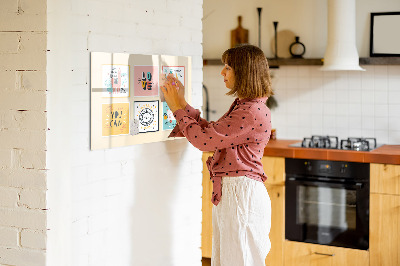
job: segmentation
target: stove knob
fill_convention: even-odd
[[[344,174],[345,173],[347,168],[347,164],[342,164],[340,171],[341,174]]]
[[[306,170],[310,172],[312,169],[311,163],[309,162],[307,162],[306,165]]]

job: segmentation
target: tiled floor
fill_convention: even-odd
[[[204,258],[203,256],[202,261],[202,266],[211,266],[211,259],[209,258]]]

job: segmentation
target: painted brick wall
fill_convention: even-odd
[[[48,179],[48,239],[47,264],[60,266],[81,265],[201,265],[201,184],[202,174],[201,153],[189,145],[185,139],[96,151],[90,151],[90,52],[116,52],[192,56],[193,63],[192,82],[194,106],[200,107],[202,103],[202,0],[153,0],[149,1],[131,0],[68,0],[64,1],[48,1],[48,50],[47,67],[48,107],[47,162],[49,170]]]
[[[46,0],[38,0],[33,4],[27,1],[17,1],[6,0],[0,2],[0,131],[0,265],[44,265],[46,258],[46,142],[47,119],[46,110]]]

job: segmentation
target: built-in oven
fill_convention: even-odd
[[[285,162],[286,175],[285,216],[285,236],[288,240],[312,243],[367,250],[369,245],[369,164],[364,163],[299,159],[287,158]]]

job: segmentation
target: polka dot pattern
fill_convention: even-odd
[[[174,115],[178,123],[171,133],[169,137],[185,136],[192,145],[202,151],[215,151],[214,155],[207,160],[207,164],[213,184],[213,193],[212,200],[213,204],[217,205],[221,199],[221,181],[224,176],[246,176],[249,178],[264,182],[267,178],[263,170],[261,159],[263,155],[263,151],[269,140],[269,133],[271,129],[270,115],[270,111],[265,104],[267,98],[260,98],[256,99],[245,99],[241,100],[237,99],[233,102],[229,110],[217,122],[209,122],[200,117],[200,111],[195,109],[189,105],[182,109],[177,110]]]

